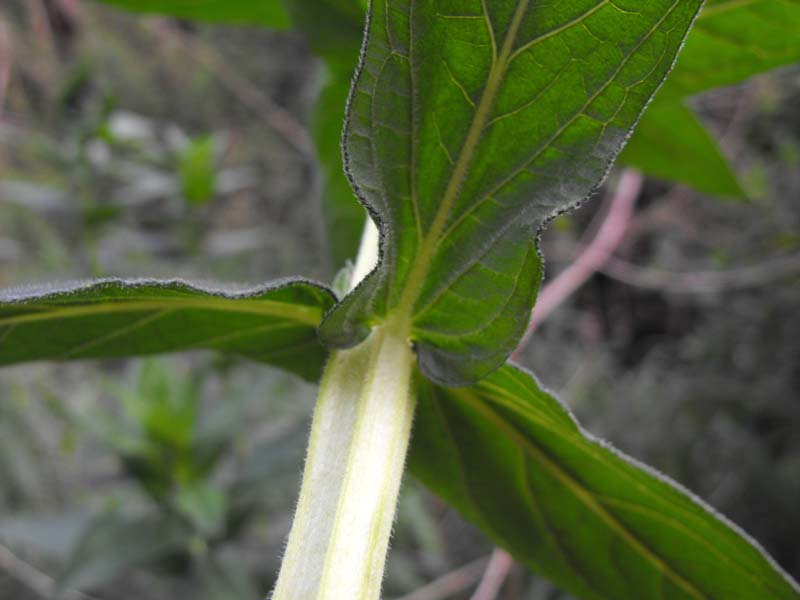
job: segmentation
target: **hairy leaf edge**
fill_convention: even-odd
[[[521,375],[529,377],[541,392],[549,396],[570,420],[574,426],[577,433],[592,445],[608,451],[611,455],[651,476],[657,480],[684,495],[689,501],[728,528],[746,542],[751,545],[766,562],[771,567],[787,582],[790,588],[796,592],[800,599],[800,585],[766,550],[763,546],[744,529],[682,484],[653,467],[615,447],[612,443],[591,433],[584,428],[569,406],[562,401],[558,394],[553,392],[543,385],[533,372],[521,365],[508,361],[502,366],[507,366]],[[492,538],[499,542],[493,535],[486,533]]]
[[[335,302],[336,297],[333,291],[326,285],[317,281],[301,277],[289,277],[279,278],[260,285],[253,285],[217,282],[212,280],[192,280],[175,277],[162,279],[145,277],[126,278],[120,277],[105,277],[96,279],[79,279],[60,282],[25,284],[11,287],[0,290],[0,303],[19,304],[35,301],[70,297],[77,294],[101,290],[102,288],[116,285],[129,288],[150,286],[156,288],[168,289],[174,286],[184,287],[186,291],[199,293],[228,300],[244,300],[299,284],[307,285],[318,290]]]
[[[348,151],[348,143],[351,132],[352,109],[358,84],[365,67],[367,50],[369,46],[373,4],[376,0],[370,0],[366,14],[364,34],[357,64],[346,103],[341,144],[342,156],[345,174],[357,198],[377,227],[379,234],[378,259],[373,269],[345,296],[325,314],[320,325],[321,329],[333,313],[345,302],[359,293],[369,280],[376,276],[383,267],[384,259],[384,245],[389,227],[383,222],[377,209],[369,203],[357,182],[350,167],[351,157]],[[585,196],[574,201],[571,205],[556,211],[542,222],[536,231],[531,232],[535,250],[542,266],[542,277],[546,272],[546,264],[540,246],[542,233],[552,221],[561,215],[578,209],[595,195],[608,177],[617,158],[633,134],[638,124],[674,68],[686,41],[705,5],[704,0],[699,7],[684,35],[670,65],[651,96],[642,108],[633,124],[605,166],[603,174]],[[419,368],[426,378],[445,386],[468,385],[476,382],[468,381],[460,381],[456,385],[453,380],[443,379],[430,371],[424,363],[418,360]],[[361,329],[359,337],[354,337],[349,344],[342,344],[344,348],[354,347],[368,337],[373,323],[368,323]],[[484,377],[502,367],[506,362],[513,350],[484,375]],[[526,327],[521,329],[519,336],[523,336],[531,316],[525,320]],[[325,336],[321,336],[322,343],[326,343]],[[415,348],[418,343],[412,339]],[[535,299],[531,311],[535,306]]]

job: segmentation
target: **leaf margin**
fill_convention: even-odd
[[[665,486],[694,507],[703,515],[718,523],[734,536],[737,542],[744,542],[778,577],[776,582],[785,584],[782,597],[793,600],[800,599],[800,584],[779,565],[760,543],[738,525],[683,485],[651,466],[623,452],[607,441],[587,431],[578,420],[570,408],[556,395],[540,384],[537,377],[524,367],[508,362],[504,367],[473,387],[448,388],[425,380],[421,373],[417,372],[418,384],[429,388],[429,395],[444,394],[453,405],[464,403],[460,396],[466,393],[481,395],[473,388],[481,388],[493,378],[508,376],[508,372],[528,380],[524,384],[529,383],[559,411],[553,417],[572,429],[579,441],[586,444],[596,451],[608,453],[609,458],[652,478],[659,485]],[[524,557],[495,531],[480,510],[476,508],[469,491],[466,495],[467,508],[440,492],[442,484],[442,475],[433,476],[425,471],[431,464],[427,457],[425,441],[418,438],[419,428],[415,428],[408,460],[410,472],[433,492],[468,520],[472,522],[500,546],[504,547],[530,568],[552,580],[564,589],[575,593],[575,589],[561,581],[555,581],[539,569],[532,559]],[[424,397],[422,390],[418,410],[434,407],[438,424],[450,422],[439,406],[440,401]],[[525,437],[523,432],[496,410],[500,402],[479,399],[474,401],[497,405],[486,409],[513,431],[512,436]],[[455,476],[465,485],[464,471],[470,464],[462,457],[457,459],[461,468]],[[578,596],[595,600],[606,600],[607,596],[600,593],[596,595],[584,594]],[[457,451],[458,443],[450,432],[449,438],[453,448]],[[698,590],[696,598],[715,598]],[[569,477],[575,477],[566,468],[558,467]],[[768,591],[771,584],[765,584],[764,589]],[[634,590],[632,598],[639,598]],[[591,490],[585,489],[586,493],[591,495]],[[527,400],[533,404],[534,397]],[[442,465],[433,465],[433,470]],[[471,444],[477,443],[472,437]],[[751,578],[756,576],[748,572]]]
[[[384,269],[389,228],[380,214],[381,207],[373,205],[358,182],[352,166],[353,159],[347,143],[352,136],[354,106],[359,84],[365,70],[372,33],[373,10],[376,0],[369,0],[366,25],[358,62],[347,102],[342,143],[342,153],[346,176],[359,202],[366,210],[379,232],[378,260],[373,269],[327,314],[320,325],[320,337],[328,347],[351,348],[367,337],[372,327],[384,321],[374,315],[361,322],[350,323],[351,327],[347,328],[348,315],[341,317],[345,325],[337,330],[336,319],[348,310],[348,306],[357,301]],[[573,198],[568,205],[555,209],[534,229],[528,232],[526,241],[533,246],[533,253],[538,258],[539,284],[544,270],[544,263],[538,241],[549,223],[563,213],[577,209],[596,194],[610,173],[616,160],[625,147],[650,105],[676,65],[682,48],[700,14],[704,0],[700,0],[675,52],[646,102],[639,110],[635,119],[614,151],[606,161],[601,175],[583,196]],[[477,375],[470,375],[456,365],[456,360],[434,364],[419,359],[418,365],[427,377],[444,385],[459,386],[472,384],[503,366],[527,328],[538,291],[538,283],[533,288],[533,301],[525,315],[519,315],[514,326],[516,333],[513,342],[506,343],[491,365],[480,370]],[[412,329],[411,334],[418,356],[425,354],[432,356],[448,354],[433,346],[426,352],[421,347],[424,340],[412,337],[416,332]],[[680,5],[681,0],[676,0],[658,22],[657,26]],[[598,5],[580,15],[580,19],[606,4],[614,4],[609,0],[602,0]],[[365,302],[371,311],[375,303],[375,298],[367,298]],[[496,240],[495,244],[513,228],[509,225]],[[637,47],[645,43],[648,36],[646,35],[638,42]],[[511,50],[512,57],[519,53],[520,48]],[[528,0],[517,0],[518,4],[523,3],[528,7]],[[620,72],[627,61],[627,56],[620,67]],[[361,310],[357,305],[353,310],[357,312]],[[454,193],[458,195],[458,184]],[[486,11],[485,0],[482,4]]]
[[[92,306],[104,302],[119,305],[103,314],[151,311],[163,314],[175,309],[221,311],[274,319],[284,318],[295,326],[308,329],[307,342],[313,341],[318,348],[318,361],[306,361],[295,368],[284,364],[279,357],[266,361],[283,367],[309,380],[315,380],[324,363],[324,349],[316,337],[316,329],[323,315],[335,305],[336,297],[328,287],[313,280],[295,277],[278,279],[258,286],[226,286],[216,283],[191,281],[179,278],[164,279],[107,277],[93,280],[77,280],[69,282],[19,286],[0,291],[0,350],[20,323],[39,323],[47,321],[53,310],[60,311],[66,318],[92,315]],[[74,353],[71,348],[64,356],[49,355],[45,352],[34,352],[35,357],[16,359],[11,352],[5,361],[0,354],[0,366],[47,360],[64,360],[88,358],[102,358],[102,356],[70,356]],[[180,351],[210,349],[207,339],[193,344],[170,346],[163,350],[150,350],[143,353],[134,351],[115,354],[116,358],[171,353]],[[305,294],[309,304],[296,303],[263,298],[272,295],[291,294],[292,290],[300,297]],[[177,298],[124,296],[142,290],[157,290],[165,294],[176,293]],[[237,354],[257,360],[251,353],[226,350],[227,354]],[[102,297],[104,290],[117,292],[121,295],[115,298]],[[101,336],[101,344],[117,336],[110,330],[106,336]],[[140,326],[139,321],[134,321],[128,327]],[[145,316],[140,325],[146,325],[149,319]],[[187,294],[189,298],[179,298],[180,294]]]

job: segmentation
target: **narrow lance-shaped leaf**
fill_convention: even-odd
[[[738,83],[752,76],[780,66],[800,61],[800,3],[796,0],[707,0],[672,73],[654,103],[647,111],[620,159],[624,163],[633,165],[654,176],[689,184],[701,191],[732,197],[743,197],[744,193],[732,177],[732,170],[724,162],[722,154],[708,136],[703,140],[696,123],[691,123],[682,104],[688,96],[717,87]],[[671,169],[664,169],[668,159]]]
[[[318,378],[326,354],[317,339],[316,328],[322,316],[335,302],[333,294],[321,285],[302,280],[284,280],[256,289],[239,292],[213,290],[175,280],[165,281],[140,280],[130,281],[111,279],[88,284],[37,291],[10,292],[0,295],[0,366],[39,360],[61,360],[127,357],[199,349],[217,350],[280,366],[311,380]]]
[[[680,102],[656,99],[640,123],[620,156],[620,161],[641,170],[651,176],[670,181],[688,184],[698,191],[722,197],[740,199],[746,197],[731,167],[714,140],[690,109]]]
[[[382,234],[380,267],[321,325],[322,338],[336,346],[351,346],[365,337],[371,325],[390,318],[410,329],[423,372],[437,381],[458,384],[477,380],[503,363],[526,327],[542,269],[533,236],[550,217],[579,203],[597,187],[645,105],[665,77],[700,6],[700,0],[595,0],[557,3],[516,0],[425,2],[393,0],[373,3],[362,62],[348,112],[345,139],[346,162],[357,192],[379,223]]]
[[[707,0],[673,72],[659,97],[683,97],[714,88],[738,83],[752,76],[780,66],[800,61],[800,0]]]
[[[419,405],[409,466],[423,482],[525,564],[580,598],[595,600],[659,599],[792,600],[800,599],[800,589],[751,538],[678,485],[584,432],[564,406],[540,388],[532,376],[509,364],[470,388],[444,388],[421,380]]]

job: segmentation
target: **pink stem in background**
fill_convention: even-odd
[[[5,99],[11,76],[11,64],[12,60],[10,35],[7,27],[4,21],[0,20],[0,116],[2,116],[3,108],[5,104]]]
[[[443,600],[466,590],[474,585],[480,579],[485,568],[489,562],[489,557],[483,557],[447,573],[430,583],[407,595],[396,600]]]
[[[550,282],[544,285],[539,295],[527,330],[511,358],[516,361],[520,358],[521,354],[535,330],[559,306],[596,273],[608,263],[616,249],[624,238],[629,226],[636,202],[642,190],[644,178],[638,171],[627,169],[622,172],[619,181],[606,200],[605,214],[592,240],[572,263]],[[471,600],[496,600],[504,582],[514,564],[513,558],[501,548],[495,548],[482,580]]]
[[[514,564],[513,558],[505,551],[499,548],[495,548],[479,585],[470,600],[496,600],[504,583]]]
[[[578,257],[552,281],[543,286],[536,303],[528,329],[513,355],[511,360],[518,360],[533,333],[550,314],[605,265],[624,237],[643,185],[644,177],[635,170],[627,169],[623,172],[617,185],[606,202],[608,208],[593,240],[586,246]]]
[[[27,0],[28,17],[30,22],[30,28],[40,44],[48,49],[52,50],[54,46],[53,37],[53,33],[48,16],[46,7],[43,0]]]
[[[80,5],[79,0],[57,0],[57,3],[60,9],[73,21],[78,21],[82,16],[82,8]]]

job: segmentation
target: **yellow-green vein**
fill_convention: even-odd
[[[424,283],[425,275],[433,256],[442,232],[468,172],[469,167],[492,109],[496,95],[500,88],[519,29],[530,0],[523,0],[518,3],[498,57],[492,64],[487,77],[487,82],[469,128],[463,145],[444,192],[441,204],[437,210],[431,225],[422,242],[418,242],[418,249],[398,304],[402,315],[401,320],[410,320],[414,306]]]
[[[507,438],[511,439],[535,461],[547,470],[570,491],[587,509],[601,520],[632,548],[664,575],[686,591],[694,599],[708,599],[705,594],[675,570],[637,537],[604,507],[582,483],[559,465],[547,454],[497,414],[473,392],[465,389],[453,389],[452,394],[470,406],[477,412],[481,413],[485,419],[501,430]]]
[[[89,316],[99,316],[110,314],[169,310],[176,311],[181,309],[216,312],[238,313],[272,317],[282,317],[317,327],[321,319],[323,310],[319,307],[263,300],[208,298],[189,299],[183,298],[161,298],[157,300],[134,301],[122,300],[100,304],[96,303],[80,306],[65,306],[49,307],[42,312],[0,318],[0,327],[4,326]]]

